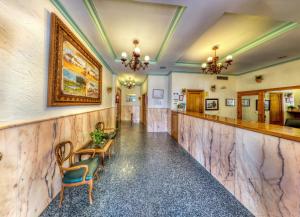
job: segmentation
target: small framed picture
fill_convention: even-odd
[[[250,99],[242,99],[242,107],[250,107]]]
[[[270,100],[265,100],[264,103],[264,107],[265,111],[269,111],[270,109]],[[258,100],[256,100],[256,111],[258,111]]]
[[[164,90],[162,89],[153,89],[152,98],[155,99],[163,99],[164,97]]]
[[[209,110],[211,111],[215,110],[219,110],[219,99],[205,99],[205,110]]]
[[[179,101],[183,101],[184,97],[183,95],[179,95]]]
[[[234,107],[235,105],[235,99],[225,99],[225,105],[227,106]]]

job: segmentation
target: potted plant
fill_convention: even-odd
[[[290,110],[291,111],[295,109],[296,107],[291,105],[287,107],[289,111]]]
[[[106,138],[106,134],[104,132],[97,129],[94,130],[94,131],[90,133],[91,138],[92,140],[95,144],[100,146],[101,147],[103,146],[105,141],[104,141]]]

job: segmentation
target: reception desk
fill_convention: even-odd
[[[300,130],[292,128],[266,124],[231,119],[196,113],[178,112],[178,143],[209,172],[248,209],[256,216],[260,217],[275,216],[300,216]]]

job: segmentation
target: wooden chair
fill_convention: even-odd
[[[116,137],[117,131],[115,128],[105,128],[105,126],[104,122],[98,122],[95,127],[97,129],[104,132],[107,136],[107,139],[114,139]]]
[[[99,162],[98,157],[95,157],[95,150],[91,149],[81,150],[75,153],[72,142],[67,141],[61,143],[56,146],[55,151],[56,159],[59,167],[62,180],[62,186],[60,194],[60,202],[59,206],[61,208],[64,197],[64,189],[67,187],[75,187],[87,184],[89,186],[88,191],[90,205],[94,202],[92,200],[92,196],[93,182],[94,176],[98,177],[98,168]],[[74,163],[75,157],[76,154],[85,155],[91,155],[90,158]],[[69,160],[69,166],[64,166],[67,164],[66,160]]]

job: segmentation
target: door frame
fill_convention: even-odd
[[[202,89],[186,89],[186,111],[187,109],[188,101],[188,97],[187,97],[189,93],[196,92],[202,92],[203,96],[202,101],[202,106],[203,104],[202,108],[202,112],[203,114],[205,110],[204,107],[205,98],[204,93],[206,92]]]

